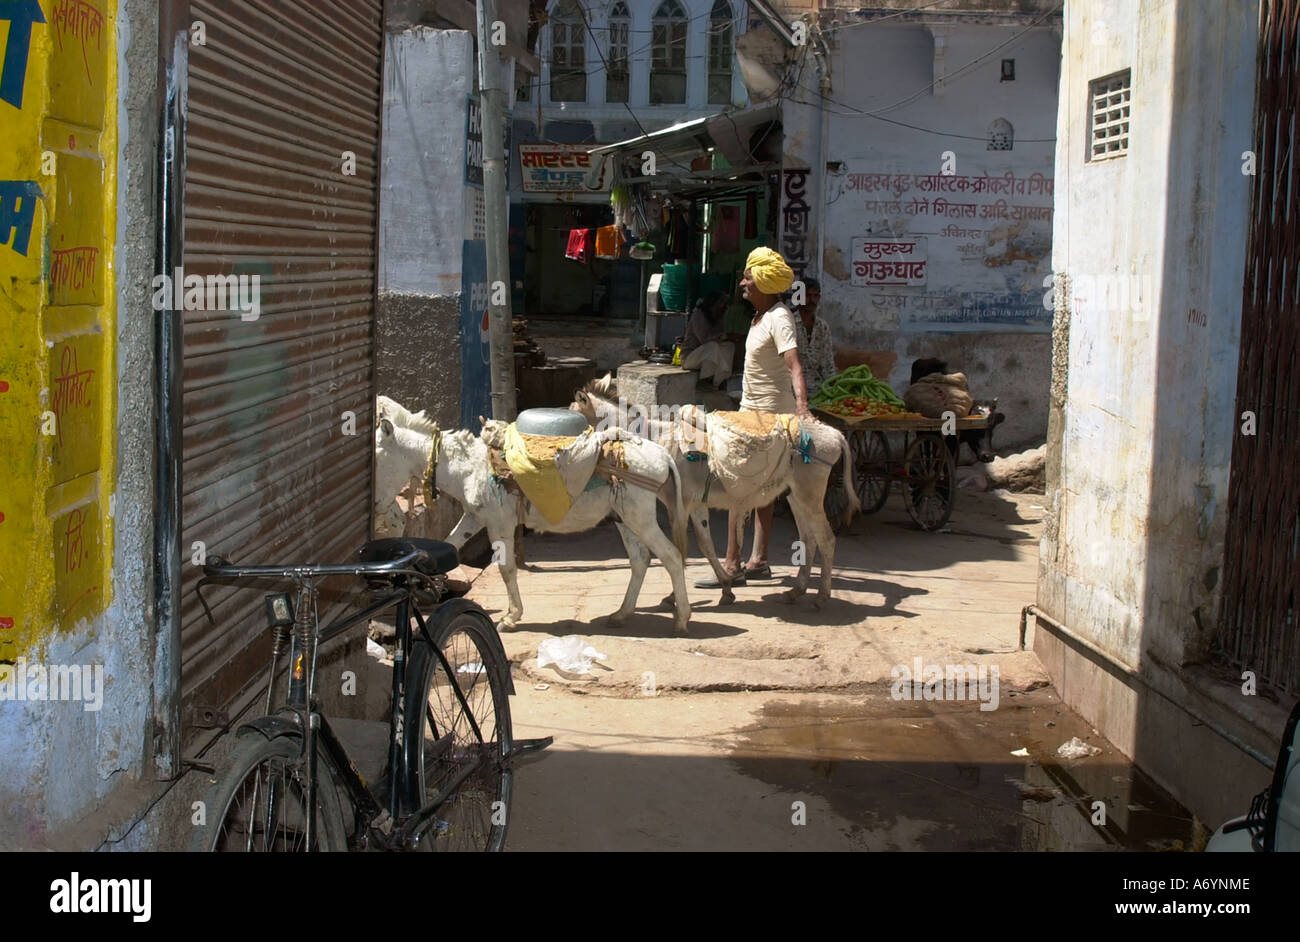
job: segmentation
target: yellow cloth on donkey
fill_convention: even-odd
[[[504,456],[506,463],[524,495],[542,514],[549,523],[556,524],[562,520],[571,507],[571,499],[555,461],[555,452],[573,444],[575,436],[542,436],[521,434],[511,422],[506,429]]]

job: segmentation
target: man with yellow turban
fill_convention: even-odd
[[[798,354],[797,331],[793,313],[780,300],[779,295],[791,289],[795,274],[778,252],[761,246],[749,254],[741,283],[742,297],[753,305],[755,313],[746,339],[741,410],[799,415],[802,421],[813,421],[808,405],[803,371]],[[734,576],[733,585],[743,585],[747,578],[770,579],[772,575],[767,556],[774,504],[756,510],[755,540],[750,558],[742,573],[740,563],[742,534],[737,534],[744,518],[735,512],[729,513],[728,548],[723,567]],[[698,587],[717,587],[716,580],[701,580]]]

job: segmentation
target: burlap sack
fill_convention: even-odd
[[[932,418],[942,418],[944,413],[950,411],[960,418],[969,415],[974,400],[966,390],[967,381],[963,373],[947,374],[934,373],[920,379],[906,390],[903,397],[905,406],[908,410]]]
[[[762,488],[790,461],[791,443],[798,440],[800,429],[798,419],[789,415],[758,412],[715,412],[708,415],[708,449],[710,470],[728,492],[745,493]]]

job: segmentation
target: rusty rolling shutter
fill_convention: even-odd
[[[372,335],[376,281],[376,226],[383,40],[381,0],[297,3],[250,0],[194,2],[189,14],[204,25],[205,45],[190,42],[185,142],[183,263],[185,275],[239,275],[252,293],[254,275],[260,280],[260,311],[226,301],[226,310],[183,311],[183,412],[181,510],[182,594],[181,711],[188,735],[260,682],[268,646],[260,590],[205,589],[216,623],[209,624],[192,591],[200,573],[190,558],[195,543],[240,562],[344,561],[370,536],[373,375]],[[355,434],[345,434],[344,413],[355,415]],[[348,153],[355,155],[355,175],[344,162]]]
[[[1262,4],[1257,84],[1255,153],[1258,157],[1245,272],[1235,424],[1247,410],[1257,414],[1258,435],[1235,435],[1232,456],[1222,609],[1216,647],[1235,668],[1253,671],[1261,684],[1290,696],[1300,695],[1300,281],[1296,280],[1300,262],[1300,135],[1296,122],[1300,98],[1300,0],[1267,0]]]

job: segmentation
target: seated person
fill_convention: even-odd
[[[805,304],[795,310],[799,357],[804,372],[807,394],[810,399],[816,395],[823,383],[838,373],[835,364],[835,352],[829,328],[825,320],[814,316],[820,300],[820,285],[816,279],[805,278]]]
[[[722,291],[715,291],[698,301],[691,315],[681,350],[681,365],[685,370],[699,370],[699,381],[712,383],[720,389],[731,376],[735,349],[734,344],[728,340],[724,329],[723,316],[727,308],[727,297]]]

